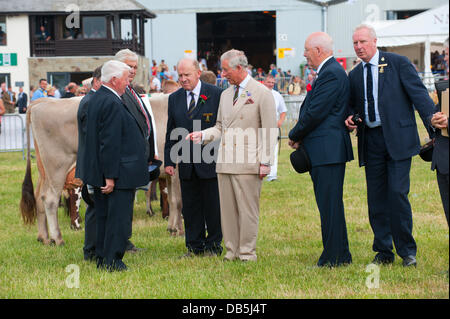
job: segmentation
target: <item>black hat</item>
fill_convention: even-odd
[[[300,145],[295,151],[290,154],[290,160],[293,167],[298,173],[304,173],[310,171],[311,167],[311,163],[308,155],[306,151],[303,146],[304,145]]]
[[[431,162],[432,160],[433,150],[434,146],[434,142],[435,141],[431,140],[430,141],[423,145],[420,150],[419,155],[423,160],[427,162]]]
[[[160,173],[160,166],[162,165],[162,161],[154,159],[153,159],[151,164],[149,166],[150,181],[156,180],[159,177]]]
[[[94,207],[94,204],[93,195],[89,194],[89,192],[86,184],[84,185],[83,185],[81,193],[83,199],[89,206]]]

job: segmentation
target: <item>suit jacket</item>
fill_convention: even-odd
[[[76,166],[75,177],[79,178],[85,182],[86,178],[84,163],[84,157],[86,153],[85,149],[86,147],[87,125],[87,118],[88,108],[89,102],[95,93],[93,90],[90,90],[88,94],[84,96],[80,102],[77,114],[78,132],[78,144],[77,161]]]
[[[434,105],[415,68],[407,58],[394,53],[379,51],[379,64],[388,64],[379,72],[378,85],[378,108],[386,146],[390,156],[395,160],[403,160],[418,154],[420,149],[420,144],[415,117],[414,108],[418,111],[426,127],[430,129],[430,122],[434,109]],[[362,118],[364,117],[364,88],[363,67],[361,63],[349,73],[350,85],[350,100],[349,105],[352,114],[359,113]],[[364,135],[365,127],[361,126],[357,133],[358,140],[359,166],[365,165],[364,152]]]
[[[234,88],[231,86],[222,93],[219,106],[217,121],[215,126],[203,131],[204,143],[208,143],[214,140],[221,139],[216,167],[216,172],[224,174],[259,174],[259,168],[261,164],[272,165],[274,156],[274,148],[276,144],[278,136],[277,119],[276,115],[275,102],[271,91],[263,85],[252,78],[250,78],[244,91],[239,97],[235,105],[233,105]]]
[[[204,102],[200,96],[197,102],[196,107],[192,113],[192,120],[188,116],[188,110],[186,89],[181,88],[169,96],[168,105],[168,116],[164,154],[165,166],[176,166],[174,160],[170,155],[173,146],[177,143],[182,143],[186,146],[181,148],[178,154],[181,160],[184,158],[182,152],[189,149],[189,153],[188,162],[180,161],[178,166],[179,170],[179,175],[181,179],[190,179],[194,168],[198,177],[204,179],[216,177],[216,165],[215,161],[217,156],[216,151],[218,147],[211,147],[208,154],[215,160],[209,163],[205,162],[203,156],[195,156],[194,151],[199,155],[203,154],[205,146],[198,146],[197,150],[191,141],[186,141],[184,136],[176,135],[177,140],[172,140],[170,136],[174,129],[178,128],[182,128],[189,132],[193,132],[194,129],[199,130],[209,128],[216,124],[221,93],[222,89],[201,81],[200,95],[208,97]],[[194,120],[200,121],[201,127],[194,127]],[[198,154],[199,149],[202,153]]]
[[[62,98],[70,98],[75,97],[75,94],[71,92],[68,91],[64,93],[61,97]]]
[[[4,91],[3,93],[2,91],[2,95],[1,97],[7,114],[8,113],[14,113],[14,106],[12,102],[9,94],[8,91]],[[14,102],[16,101],[15,94],[12,101]]]
[[[146,141],[136,120],[123,103],[121,99],[103,85],[91,98],[87,110],[87,120],[86,143],[84,159],[84,182],[95,187],[105,186],[105,179],[115,179],[115,189],[132,189],[149,183],[148,162],[144,153]]]
[[[349,93],[349,82],[346,73],[340,64],[333,57],[325,62],[304,101],[300,109],[298,122],[289,133],[289,137],[293,142],[301,141],[310,159],[312,167],[332,164],[343,163],[353,160],[353,153],[349,133],[345,126],[345,119],[347,112],[347,108]]]
[[[431,169],[433,170],[437,168],[440,173],[448,175],[449,173],[449,138],[445,136],[442,136],[440,129],[436,129],[435,138],[435,142],[433,152]],[[441,82],[436,83],[436,88],[438,93],[439,103],[436,107],[436,111],[441,111],[441,95],[444,90],[448,88],[449,81],[447,80]],[[449,128],[447,126],[447,133],[449,132]]]
[[[17,105],[19,112],[20,113],[25,113],[27,106],[28,101],[28,97],[26,93],[24,92],[23,91],[21,95],[19,92],[17,103]]]
[[[141,132],[146,138],[147,142],[145,146],[145,152],[148,162],[152,161],[155,155],[154,130],[152,126],[152,119],[146,108],[144,103],[138,93],[134,92],[140,100],[149,120],[150,130],[150,134],[148,137],[148,128],[146,120],[144,115],[139,104],[128,87],[122,97],[124,103],[129,112],[132,114],[138,124],[139,128]]]

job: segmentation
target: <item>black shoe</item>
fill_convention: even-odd
[[[124,264],[122,260],[113,260],[112,264],[108,266],[107,267],[108,271],[112,272],[117,271],[126,271],[128,269],[126,265]]]
[[[380,265],[384,265],[393,264],[394,262],[394,257],[387,257],[379,253],[375,256],[375,257],[372,262],[374,264]]]
[[[414,256],[411,255],[404,258],[403,259],[403,263],[401,264],[405,267],[409,267],[412,266],[417,267],[417,262],[415,256]]]

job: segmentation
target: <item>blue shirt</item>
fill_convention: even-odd
[[[365,94],[364,95],[365,99],[364,106],[365,112],[364,116],[365,120],[365,124],[369,127],[373,128],[381,125],[381,122],[378,107],[378,78],[379,72],[378,68],[379,60],[379,51],[377,50],[375,54],[369,62],[371,65],[372,78],[373,88],[373,92],[375,113],[376,119],[372,122],[369,121],[368,110],[368,104],[366,88],[367,88],[367,70],[365,66],[367,63],[363,61],[361,62],[363,67],[364,89]]]
[[[47,92],[42,90],[40,87],[39,89],[34,92],[32,97],[31,100],[32,101],[33,101],[40,98],[45,97],[47,97]]]

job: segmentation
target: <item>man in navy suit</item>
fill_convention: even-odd
[[[186,141],[185,137],[189,132],[198,131],[214,126],[216,121],[220,98],[222,90],[216,86],[200,81],[201,70],[197,61],[190,59],[181,59],[177,66],[181,88],[169,96],[168,107],[168,116],[164,157],[165,161],[165,172],[171,176],[175,175],[175,165],[179,161],[178,166],[182,197],[182,210],[185,226],[185,234],[187,251],[186,257],[205,254],[215,256],[220,256],[222,252],[222,233],[221,229],[219,195],[217,180],[215,160],[217,147],[213,145],[205,146],[195,145],[190,141]],[[177,145],[182,145],[180,153]],[[207,236],[205,229],[206,224]]]
[[[353,35],[353,44],[356,55],[363,61],[349,73],[351,95],[350,100],[350,115],[345,122],[350,131],[357,127],[359,164],[365,167],[370,224],[374,233],[373,250],[377,253],[373,262],[380,264],[394,263],[393,242],[397,253],[403,260],[403,266],[416,266],[416,244],[412,234],[412,212],[408,198],[410,179],[411,158],[419,153],[420,145],[414,109],[418,111],[428,130],[433,112],[434,106],[412,63],[405,57],[396,54],[379,51],[376,45],[377,39],[374,29],[366,25],[359,25]],[[358,114],[361,120],[356,123],[352,120],[353,114]]]
[[[88,94],[81,99],[77,113],[78,133],[78,143],[77,162],[76,166],[75,177],[79,178],[85,182],[86,178],[84,163],[84,158],[86,150],[87,115],[89,103],[94,94],[101,86],[101,67],[97,67],[93,72],[92,87]],[[96,228],[95,207],[88,204],[85,214],[85,238],[83,250],[85,260],[95,260]],[[88,187],[86,184],[82,187]]]
[[[344,211],[343,196],[343,186],[346,162],[353,160],[353,154],[349,134],[343,122],[345,119],[349,93],[349,83],[345,71],[333,56],[333,41],[326,33],[318,32],[310,35],[305,42],[305,49],[304,53],[309,65],[316,69],[318,76],[301,107],[298,121],[294,128],[289,132],[289,145],[296,149],[301,142],[309,156],[312,167],[310,173],[314,186],[315,196],[321,219],[323,250],[318,262],[318,266],[328,266],[332,267],[352,263],[352,257],[349,249]]]
[[[145,146],[147,142],[136,120],[123,103],[121,96],[129,84],[129,67],[124,63],[112,60],[105,63],[101,69],[103,86],[91,98],[87,112],[87,125],[85,155],[83,160],[86,177],[85,183],[93,186],[97,225],[97,240],[96,244],[97,266],[112,271],[120,271],[128,269],[122,260],[126,247],[130,226],[133,207],[135,188],[149,183],[148,158],[145,153]]]
[[[27,109],[28,102],[28,98],[27,94],[23,91],[23,87],[19,87],[19,92],[17,100],[17,104],[18,110],[20,114],[25,114]]]

